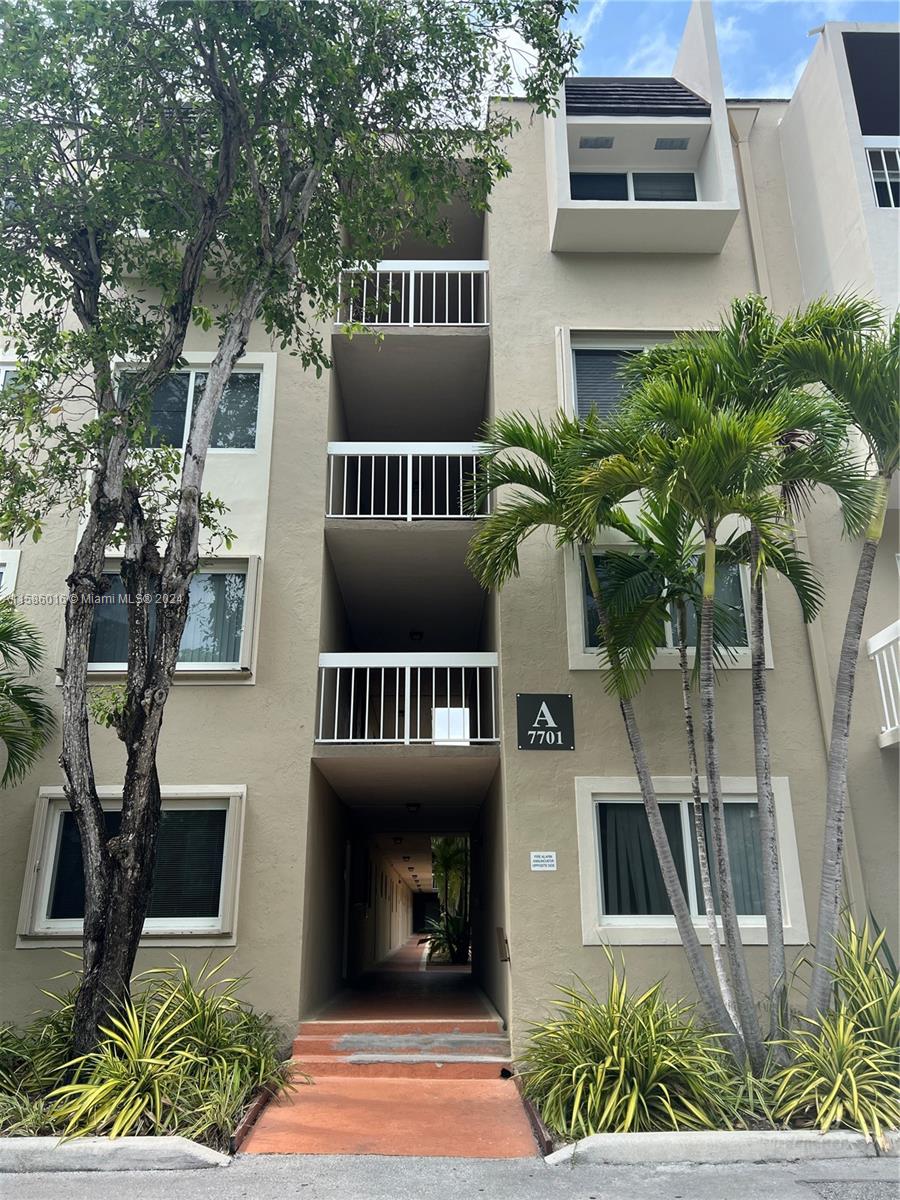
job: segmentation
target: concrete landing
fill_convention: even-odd
[[[481,1158],[535,1158],[537,1149],[514,1082],[507,1079],[420,1079],[373,1077],[322,1077],[267,1106],[241,1150],[250,1154],[372,1155]]]
[[[298,1074],[312,1079],[266,1107],[241,1149],[248,1154],[385,1155],[437,1157],[509,1158],[534,1157],[538,1152],[515,1084],[503,1075],[510,1067],[510,1046],[502,1024],[472,980],[469,970],[425,970],[423,949],[414,937],[361,982],[360,986],[341,995],[315,1019],[302,1022],[292,1048]]]

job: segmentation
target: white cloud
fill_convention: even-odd
[[[581,74],[581,58],[588,44],[591,32],[602,16],[609,0],[588,0],[581,3],[575,15],[568,24],[570,29],[581,41],[582,49],[572,68],[572,74]]]
[[[747,46],[752,40],[752,36],[749,30],[740,24],[736,13],[716,19],[716,32],[719,48],[723,55],[728,55]]]
[[[663,31],[652,34],[646,34],[639,42],[635,50],[625,63],[622,71],[623,75],[670,76],[678,51],[678,43]]]
[[[792,66],[780,72],[769,72],[763,78],[762,82],[743,89],[726,87],[726,94],[735,96],[748,95],[754,99],[777,98],[791,98],[806,65],[808,59],[804,56]]]

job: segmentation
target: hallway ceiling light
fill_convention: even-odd
[[[403,861],[408,862],[410,859],[410,855],[403,855],[402,857]]]
[[[392,839],[395,845],[400,845],[402,842],[402,836],[396,836]]]
[[[409,630],[409,636],[410,640],[415,642],[419,642],[423,640],[424,635],[423,631],[419,630]]]
[[[407,803],[405,807],[409,813],[418,813],[421,807],[421,804],[417,802]]]

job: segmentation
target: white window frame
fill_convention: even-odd
[[[15,594],[16,584],[21,553],[19,549],[5,548],[0,548],[0,600]]]
[[[884,211],[897,210],[900,206],[894,204],[890,187],[890,178],[883,152],[890,150],[896,151],[900,158],[900,137],[880,136],[863,137],[862,142],[873,198],[876,208]],[[870,150],[881,154],[881,162],[885,172],[885,181],[888,185],[888,194],[891,201],[888,205],[881,205],[878,196],[876,188],[875,169],[870,156]]]
[[[215,447],[211,440],[207,451],[208,455],[235,455],[244,456],[257,453],[259,445],[260,425],[260,416],[264,400],[264,387],[267,381],[265,365],[252,361],[252,355],[249,361],[236,364],[232,370],[231,374],[251,374],[259,376],[259,384],[254,439],[254,446],[240,447]],[[195,384],[197,373],[208,374],[214,356],[204,356],[204,361],[197,361],[198,355],[186,353],[182,355],[186,365],[174,369],[171,374],[188,374],[189,380],[182,439],[179,445],[171,447],[183,453],[186,446],[192,419]],[[140,371],[140,364],[118,363],[116,367],[119,377],[127,373],[135,373]]]
[[[608,670],[604,652],[586,644],[585,627],[584,591],[582,583],[580,554],[575,548],[563,550],[569,670]],[[749,568],[742,565],[740,569],[743,610],[748,639],[748,646],[734,648],[721,664],[724,669],[747,670],[751,668],[750,631],[751,582]],[[651,670],[680,670],[678,650],[673,644],[658,649],[652,664]],[[774,667],[766,600],[764,593],[763,608],[765,663],[767,670]],[[610,535],[610,540],[594,547],[594,554],[602,554],[608,550],[627,550],[634,545],[626,540],[614,541]],[[688,651],[688,662],[694,665],[696,650],[692,646]],[[671,626],[667,623],[666,635],[668,643],[671,639]]]
[[[627,199],[621,200],[581,199],[577,200],[571,197],[571,183],[569,183],[569,202],[575,204],[583,203],[602,204],[660,205],[671,206],[696,204],[701,202],[702,196],[699,176],[697,167],[675,166],[659,167],[617,168],[609,166],[601,169],[589,168],[570,170],[569,175],[587,174],[594,175],[606,174],[626,176]],[[634,174],[690,174],[694,177],[695,195],[694,200],[647,200],[635,198],[633,178]]]
[[[567,360],[563,375],[561,392],[563,399],[562,403],[565,411],[572,416],[577,417],[577,391],[575,359],[576,350],[599,350],[638,353],[652,346],[671,341],[674,334],[651,333],[634,335],[566,330],[561,331],[569,345],[563,351]]]
[[[147,918],[141,936],[141,944],[206,945],[235,944],[238,914],[239,885],[246,789],[245,785],[162,785],[161,790],[163,808],[224,808],[226,817],[219,913],[217,918]],[[33,820],[17,933],[17,948],[53,945],[66,946],[82,936],[82,920],[49,920],[46,916],[53,876],[60,821],[69,807],[62,786],[40,787]],[[121,787],[101,786],[96,789],[104,810],[121,807]]]
[[[260,574],[260,556],[251,555],[246,557],[202,559],[197,573],[241,573],[242,569],[245,576],[244,610],[239,661],[235,663],[193,662],[178,663],[175,668],[176,676],[188,676],[248,677],[253,673],[256,636],[256,616]],[[127,671],[127,663],[93,662],[88,665],[88,676],[121,675]],[[118,574],[122,560],[109,558],[105,564],[105,573]],[[60,663],[63,659],[61,646]]]
[[[599,829],[596,810],[599,801],[642,804],[640,786],[635,776],[618,777],[575,777],[575,794],[583,945],[680,945],[680,938],[673,916],[607,915],[603,911]],[[808,930],[788,777],[773,777],[777,839],[780,853],[784,936],[787,945],[807,945]],[[698,914],[690,827],[691,780],[687,776],[654,777],[654,785],[659,803],[676,802],[682,805],[682,832],[685,848],[686,891],[700,942],[710,944],[705,915]],[[757,802],[755,777],[726,777],[722,779],[723,802]],[[744,944],[766,945],[765,916],[740,916],[738,922]],[[706,780],[701,776],[701,790],[706,797]]]

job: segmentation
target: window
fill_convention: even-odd
[[[716,599],[729,618],[730,647],[735,648],[748,648],[747,625],[745,613],[744,576],[742,568],[735,564],[718,564],[716,570]],[[592,595],[584,562],[579,558],[582,582],[585,647],[596,648],[599,644],[596,604]],[[687,607],[687,645],[694,650],[697,644],[697,623],[693,608]],[[674,611],[665,628],[665,641],[660,643],[660,649],[676,650]],[[599,577],[603,579],[603,553],[594,555]]]
[[[584,944],[673,944],[679,941],[636,778],[576,778],[576,803]],[[764,944],[766,934],[755,778],[723,777],[723,793],[727,844],[742,935],[747,943]],[[680,880],[701,940],[708,940],[693,821],[690,781],[687,777],[671,777],[654,780],[662,817]],[[776,827],[781,857],[785,936],[789,944],[802,944],[808,937],[788,780],[782,776],[772,781],[776,804]],[[704,804],[708,842],[710,837],[708,808]]]
[[[244,791],[242,787],[225,790],[204,788],[164,789],[153,886],[143,935],[223,935],[235,928],[237,879]],[[23,918],[20,924],[20,937],[80,936],[84,905],[81,846],[75,819],[60,789],[41,789],[32,837],[29,893],[23,899]],[[121,818],[121,801],[114,789],[99,789],[108,832],[117,832]]]
[[[621,374],[622,365],[637,351],[615,349],[573,348],[574,368],[575,407],[578,418],[583,420],[593,409],[599,416],[606,417],[618,407],[624,393],[625,381]]]
[[[190,584],[188,617],[182,638],[178,663],[179,669],[199,671],[230,670],[249,670],[252,628],[252,616],[257,560],[251,559],[245,564],[207,564],[197,572]],[[124,670],[127,662],[129,599],[120,573],[108,571],[109,589],[94,608],[89,660],[92,670]],[[155,608],[150,614],[150,636],[155,636]]]
[[[622,171],[618,172],[570,172],[570,195],[572,200],[581,201],[667,202],[694,202],[698,200],[696,178],[693,172],[673,171]]]
[[[597,173],[579,172],[570,174],[570,191],[572,200],[604,200],[625,201],[629,200],[627,177],[625,173],[615,173],[609,172]]]
[[[877,205],[882,208],[900,208],[900,156],[900,152],[896,149],[867,149],[870,172]]]
[[[3,388],[14,380],[16,373],[16,369],[14,365],[10,364],[0,364],[0,388]]]
[[[641,801],[603,800],[596,803],[598,827],[599,861],[603,913],[611,916],[671,916],[671,910],[656,855],[644,806]],[[725,805],[726,835],[739,917],[764,915],[756,803],[730,802]],[[705,909],[699,877],[697,847],[690,802],[661,804],[662,816],[682,886],[686,889],[693,916],[705,915]],[[711,843],[708,806],[704,805],[708,847]],[[692,866],[688,880],[688,860]],[[714,896],[718,888],[713,880]]]
[[[8,549],[0,548],[0,599],[12,595],[15,591],[18,567],[21,551],[14,549]]]
[[[174,373],[158,384],[151,401],[151,445],[184,447],[187,437],[194,403],[202,393],[208,374],[205,370],[192,369]],[[261,375],[258,371],[239,371],[231,374],[214,421],[210,449],[255,449]]]

